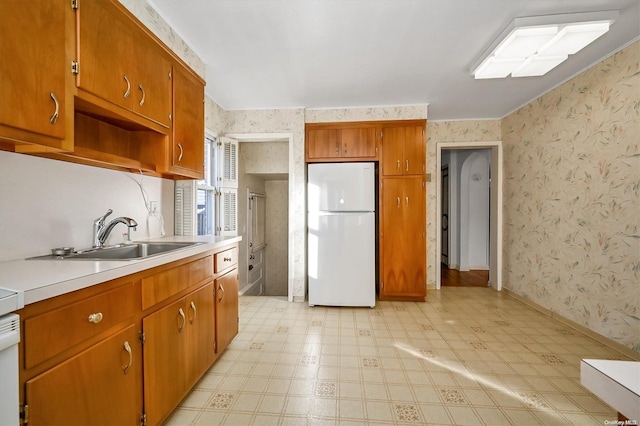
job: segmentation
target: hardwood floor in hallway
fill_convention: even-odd
[[[487,270],[460,271],[455,269],[450,269],[445,265],[443,263],[441,270],[441,285],[444,286],[467,287],[488,287],[489,271]]]

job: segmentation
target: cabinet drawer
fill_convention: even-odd
[[[224,270],[237,264],[238,258],[238,247],[233,247],[233,248],[214,254],[214,274]]]
[[[192,262],[146,277],[142,279],[142,306],[143,310],[148,308],[190,287],[195,284],[199,283],[211,278],[212,274],[212,263],[211,256],[207,256]]]
[[[25,347],[25,367],[30,368],[56,355],[73,346],[97,335],[133,315],[135,311],[135,301],[133,283],[129,283],[118,288],[87,299],[25,320],[24,324],[25,332],[25,341],[29,343]]]

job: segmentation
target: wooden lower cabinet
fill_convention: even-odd
[[[381,255],[380,300],[409,300],[424,301],[426,293],[426,194],[424,186],[424,180],[421,176],[413,177],[383,178],[381,188]]]
[[[239,289],[237,269],[233,269],[215,280],[216,296],[216,353],[221,353],[228,345],[238,333],[238,293]]]
[[[28,425],[139,425],[143,409],[142,396],[142,351],[138,338],[137,327],[133,324],[123,330],[26,382],[26,399],[29,403]]]
[[[230,244],[218,249],[29,305],[20,310],[22,337],[19,347],[20,357],[20,401],[28,425],[54,424],[75,425],[151,425],[162,424],[238,333],[238,293],[237,256],[233,257],[227,269],[214,273],[214,257],[219,253],[237,253],[237,244]]]
[[[144,358],[145,408],[148,424],[158,424],[167,417],[201,376],[211,365],[214,359],[214,317],[213,282],[148,316],[143,319],[143,328],[145,335]]]

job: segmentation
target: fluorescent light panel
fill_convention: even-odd
[[[607,32],[614,21],[610,19],[597,21],[542,25],[522,26],[513,28],[506,36],[493,50],[472,72],[476,79],[506,78],[509,74],[513,77],[542,76],[568,58],[568,55],[574,54]]]

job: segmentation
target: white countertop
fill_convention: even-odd
[[[583,359],[581,363],[581,384],[588,389],[606,403],[631,420],[640,421],[640,362],[630,361]]]
[[[148,269],[240,241],[242,237],[192,237],[171,236],[148,241],[175,242],[198,242],[203,244],[191,246],[152,256],[148,258],[135,260],[103,260],[99,261],[85,260],[17,260],[0,262],[0,287],[16,291],[21,294],[26,305],[84,288],[106,281],[118,278]]]

